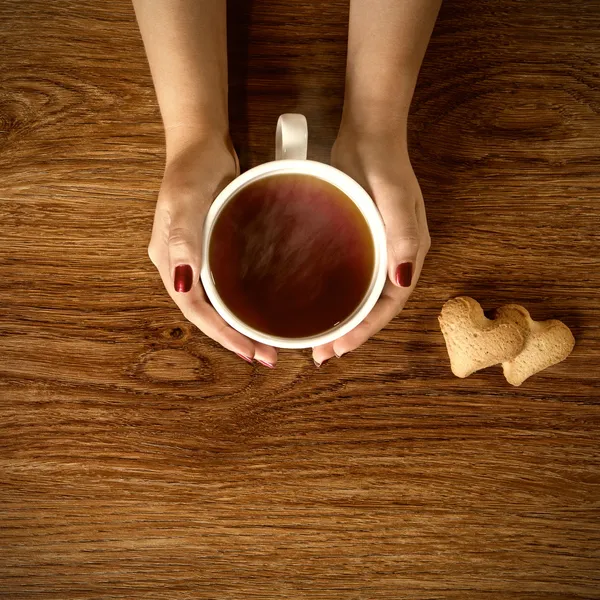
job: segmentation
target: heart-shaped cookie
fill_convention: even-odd
[[[463,378],[478,370],[506,361],[514,359],[525,346],[526,331],[522,326],[500,315],[494,321],[486,318],[480,304],[470,297],[457,297],[446,302],[438,318],[445,340],[450,360],[452,372],[457,376]]]
[[[508,319],[519,325],[526,335],[526,342],[521,352],[515,357],[502,363],[504,374],[508,382],[515,386],[519,386],[532,375],[566,359],[573,349],[575,344],[574,338],[568,327],[559,320],[534,321],[527,310],[519,305],[511,304],[499,308],[496,312],[499,319]]]

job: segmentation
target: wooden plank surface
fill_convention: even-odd
[[[205,338],[178,314],[145,254],[164,160],[163,135],[149,73],[131,6],[125,1],[0,0],[0,597],[8,599],[368,598],[545,600],[600,598],[600,207],[599,115],[600,3],[596,0],[446,0],[419,79],[410,125],[412,156],[425,195],[433,243],[420,284],[402,315],[361,349],[316,371],[308,352],[284,351],[274,372],[246,364]],[[229,5],[231,112],[233,134],[245,168],[272,158],[275,117],[286,111],[304,111],[310,124],[310,157],[326,161],[341,113],[348,2],[234,1]],[[510,301],[526,305],[535,319],[560,318],[572,328],[578,343],[571,358],[513,389],[495,367],[462,381],[452,376],[436,317],[445,299],[466,292],[489,309]]]

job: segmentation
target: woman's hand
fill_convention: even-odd
[[[229,326],[218,314],[208,302],[200,281],[203,224],[209,208],[217,194],[238,174],[237,158],[230,142],[219,137],[202,135],[192,141],[183,143],[175,151],[169,152],[164,176],[157,203],[151,239],[148,250],[150,258],[158,270],[167,291],[185,317],[208,336],[249,362],[254,359],[264,365],[272,368],[277,360],[277,353],[274,348],[252,341]]]
[[[274,366],[277,356],[275,349],[254,342],[229,327],[207,301],[200,280],[203,223],[208,210],[215,197],[237,173],[237,159],[228,135],[226,4],[225,0],[180,0],[176,1],[132,0],[147,54],[165,129],[167,164],[157,204],[149,254],[160,274],[167,291],[186,317],[207,335],[250,362],[253,358],[267,366]]]
[[[332,165],[342,170],[362,185],[375,201],[383,218],[387,237],[388,259],[388,276],[381,296],[374,308],[362,323],[350,332],[332,343],[313,348],[313,359],[318,366],[335,355],[339,357],[357,348],[389,323],[401,311],[417,283],[425,257],[430,247],[430,239],[422,193],[411,165],[403,136],[386,135],[372,136],[341,129],[333,148],[331,159]]]

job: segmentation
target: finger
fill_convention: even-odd
[[[219,343],[225,348],[250,361],[255,360],[267,367],[274,368],[277,362],[277,352],[275,348],[251,340],[228,325],[225,321],[207,301],[204,291],[199,282],[194,282],[191,290],[185,294],[176,292],[168,274],[168,269],[169,268],[158,268],[165,287],[186,318],[196,326],[206,335]]]
[[[393,207],[383,203],[380,209],[386,228],[387,245],[389,262],[388,267],[388,277],[395,286],[403,288],[410,288],[413,282],[420,242],[419,227],[416,210],[416,202],[411,199],[401,199]]]
[[[227,349],[235,353],[251,362],[255,358],[256,347],[254,342],[228,325],[225,321],[206,300],[202,289],[199,285],[195,285],[191,292],[183,299],[179,299],[178,304],[185,318],[198,327],[203,333],[217,342]]]
[[[345,354],[356,349],[388,324],[403,308],[410,295],[410,291],[402,288],[397,288],[388,283],[389,289],[383,293],[368,316],[355,328],[347,334],[334,341],[333,348],[336,356],[340,357]]]
[[[384,184],[379,185],[375,196],[377,205],[385,225],[387,242],[388,264],[388,278],[396,287],[410,287],[412,283],[420,244],[420,234],[419,221],[417,212],[418,188]]]
[[[177,293],[188,293],[192,288],[193,284],[199,280],[201,261],[201,245],[202,241],[201,234],[202,223],[194,222],[187,212],[177,212],[170,215],[170,223],[167,243],[169,262],[169,272],[173,282],[173,287]]]
[[[255,350],[255,360],[264,366],[270,368],[274,368],[277,363],[278,356],[276,348],[258,342],[254,342]]]
[[[324,345],[314,347],[312,355],[315,366],[319,367],[325,362],[335,356],[333,343],[329,343]]]
[[[189,292],[181,293],[176,291],[172,279],[165,247],[163,259],[157,261],[156,265],[166,290],[177,305],[186,319],[190,321],[204,333],[227,349],[251,361],[255,355],[255,343],[229,326],[206,300],[203,289],[198,281],[194,281]]]
[[[401,312],[409,298],[419,278],[424,262],[427,248],[421,244],[420,252],[415,261],[415,269],[411,287],[399,287],[388,281],[385,286],[382,295],[368,316],[354,329],[334,342],[334,354],[339,357],[346,353],[356,349],[384,327]],[[428,233],[425,237],[429,240]]]

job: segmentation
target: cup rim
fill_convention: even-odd
[[[370,312],[381,295],[387,275],[387,245],[383,220],[373,200],[360,184],[346,174],[332,166],[311,160],[294,160],[284,159],[264,163],[249,170],[237,177],[220,192],[208,211],[204,225],[202,262],[200,276],[206,295],[216,311],[230,326],[251,339],[278,348],[294,349],[309,348],[329,343],[341,337],[356,327]],[[335,186],[353,201],[365,219],[371,232],[374,248],[374,269],[368,289],[359,305],[345,320],[326,331],[316,335],[300,338],[288,338],[270,335],[249,326],[236,316],[227,306],[218,293],[210,268],[209,250],[211,237],[214,226],[221,212],[229,201],[244,187],[262,178],[283,174],[304,174],[314,176]]]

